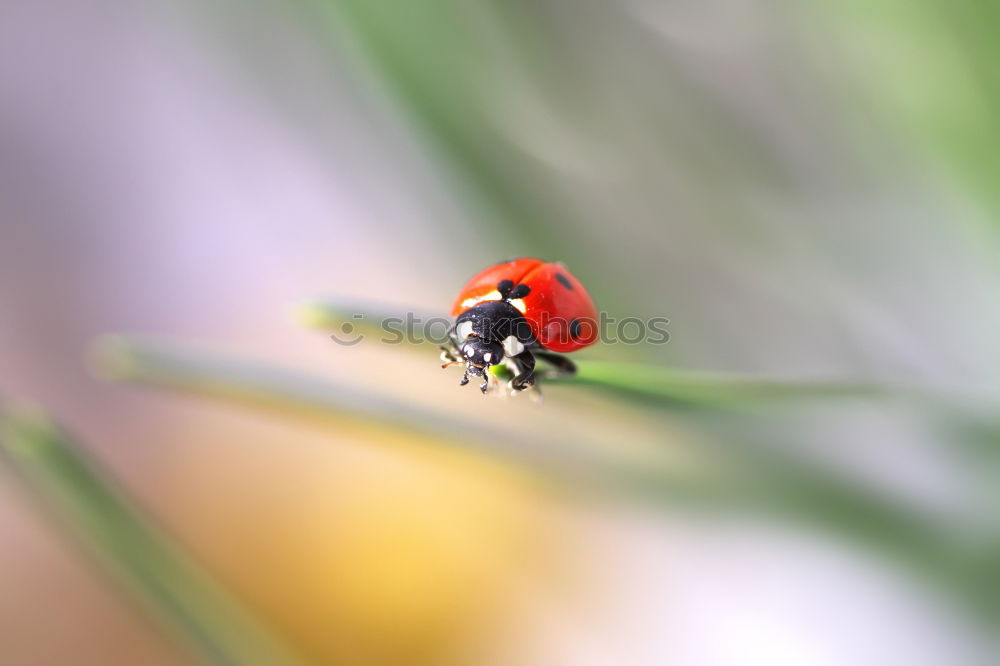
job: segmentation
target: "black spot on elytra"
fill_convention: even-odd
[[[570,331],[571,337],[575,339],[580,337],[581,333],[581,323],[578,318],[574,318],[570,323]]]
[[[514,285],[512,281],[508,279],[500,281],[497,285],[497,289],[502,298],[506,299]]]
[[[569,290],[573,290],[573,286],[565,275],[561,273],[557,273],[555,276],[556,280],[564,287]]]
[[[512,299],[518,299],[523,298],[529,294],[531,290],[529,286],[524,284],[520,284],[511,289],[509,297]]]

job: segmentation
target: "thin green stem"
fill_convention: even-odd
[[[856,381],[840,381],[784,380],[688,371],[656,365],[578,359],[576,375],[548,379],[553,383],[590,388],[630,403],[640,402],[663,408],[692,407],[736,408],[744,405],[779,401],[842,398],[867,398],[887,393],[886,389]],[[419,312],[400,306],[394,308],[344,303],[331,299],[318,299],[302,304],[298,309],[299,320],[308,327],[331,331],[338,336],[361,336],[370,341],[401,346],[428,353],[435,341],[429,338],[426,322],[434,320],[447,321],[447,317]],[[440,336],[445,329],[439,325],[433,331]]]

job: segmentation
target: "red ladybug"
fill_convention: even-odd
[[[536,356],[550,363],[561,373],[575,373],[575,364],[556,353],[571,352],[594,343],[598,337],[596,307],[581,283],[560,263],[551,263],[533,258],[518,258],[492,266],[473,277],[461,291],[451,311],[456,323],[449,331],[452,347],[442,347],[445,364],[463,363],[467,367],[460,384],[468,384],[470,374],[484,378],[480,387],[484,394],[488,388],[488,367],[502,363],[510,365],[515,374],[509,387],[517,392],[533,386]]]

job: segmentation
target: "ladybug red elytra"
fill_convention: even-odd
[[[480,389],[485,393],[488,387],[489,366],[505,363],[511,367],[515,375],[510,383],[511,390],[520,391],[534,386],[536,357],[545,360],[561,375],[575,372],[574,364],[559,354],[574,351],[594,343],[598,337],[597,310],[587,291],[563,264],[546,262],[533,258],[517,258],[491,266],[475,276],[463,287],[452,308],[456,320],[449,332],[452,347],[442,347],[443,368],[456,363],[467,366],[460,383],[466,385],[470,375],[483,377]]]

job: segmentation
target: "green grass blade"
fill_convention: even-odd
[[[859,382],[766,379],[757,377],[688,371],[661,366],[588,360],[582,360],[577,363],[578,373],[570,377],[554,377],[549,380],[555,383],[595,388],[617,397],[663,407],[690,405],[729,407],[762,402],[825,399],[843,397],[873,397],[887,393],[886,389]]]
[[[68,436],[39,415],[22,411],[0,411],[0,459],[8,464],[47,507],[53,511],[167,630],[182,640],[204,663],[214,666],[293,666],[303,664],[221,589],[214,580],[159,531],[72,442]]]
[[[886,389],[859,382],[783,380],[687,371],[662,366],[581,359],[574,359],[579,370],[575,376],[546,379],[545,382],[596,389],[616,398],[664,408],[675,408],[684,406],[731,407],[757,403],[847,397],[873,397],[887,393]],[[306,327],[340,332],[343,325],[351,325],[352,335],[360,334],[375,342],[401,338],[404,344],[396,345],[430,354],[433,341],[427,339],[421,323],[444,316],[419,312],[400,306],[395,308],[343,303],[335,300],[318,299],[302,304],[298,310],[299,319]],[[381,322],[393,321],[392,329],[401,334],[389,336]]]

